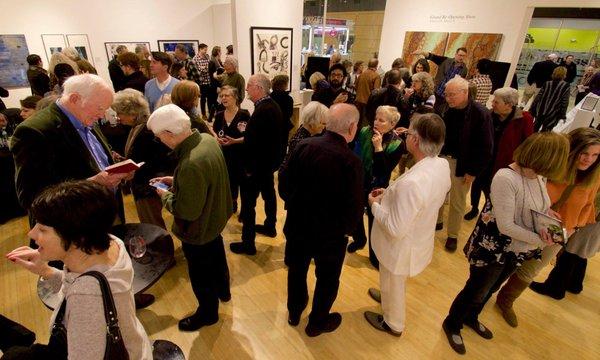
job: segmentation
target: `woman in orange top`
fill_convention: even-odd
[[[569,184],[573,184],[572,191],[565,200],[561,200],[562,204],[558,211],[569,236],[574,233],[576,229],[595,222],[595,200],[600,184],[600,131],[592,128],[578,128],[569,133],[571,150],[569,156],[568,170],[563,179],[547,182],[547,190],[553,204],[558,203]],[[518,323],[516,315],[513,309],[513,303],[532,282],[535,277],[556,255],[561,248],[559,244],[544,247],[541,261],[533,259],[524,262],[510,278],[498,294],[496,304],[501,311],[504,318],[509,325],[516,327]],[[541,285],[532,285],[542,290],[535,292],[545,292]],[[584,280],[582,275],[580,281]],[[582,270],[585,271],[585,264]],[[561,298],[564,297],[564,290]]]

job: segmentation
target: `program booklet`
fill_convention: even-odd
[[[138,170],[140,167],[144,165],[144,162],[136,163],[132,160],[131,159],[127,159],[127,160],[122,161],[109,166],[105,168],[105,172],[106,171],[110,174],[115,174],[128,173],[132,171]]]
[[[539,212],[535,210],[531,209],[535,232],[539,234],[544,229],[550,234],[554,242],[560,244],[565,245],[567,241],[567,231],[563,226],[560,220],[543,213]]]

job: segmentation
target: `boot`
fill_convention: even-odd
[[[505,321],[512,327],[518,327],[518,322],[517,317],[513,309],[513,302],[521,295],[524,290],[528,287],[529,283],[520,279],[515,273],[510,277],[506,283],[501,289],[497,295],[496,304],[499,308]]]

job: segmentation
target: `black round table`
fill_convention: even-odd
[[[146,244],[146,253],[140,258],[132,258],[132,263],[134,271],[134,277],[132,287],[134,294],[141,293],[153,285],[166,271],[173,260],[174,256],[174,248],[173,241],[169,233],[160,227],[152,224],[127,224],[114,226],[111,233],[123,241],[129,254],[127,244],[130,238],[137,236],[142,236]],[[42,301],[48,308],[53,309],[59,305],[60,298],[59,293],[55,293],[50,287],[47,282],[43,281],[40,276],[38,280],[37,289],[38,295]]]

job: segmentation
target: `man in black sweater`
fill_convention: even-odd
[[[39,55],[33,54],[27,55],[27,61],[29,65],[27,72],[28,81],[29,81],[31,89],[33,95],[44,97],[45,93],[50,92],[50,86],[49,84],[50,80],[47,71],[42,67],[43,65],[42,61]]]
[[[334,104],[328,112],[327,130],[324,135],[307,139],[299,143],[288,161],[279,172],[279,194],[286,202],[288,212],[284,229],[287,241],[285,250],[288,261],[288,298],[287,305],[289,313],[288,323],[293,326],[298,325],[300,317],[308,302],[308,294],[306,278],[311,259],[315,260],[316,285],[308,324],[305,330],[308,336],[313,337],[326,332],[333,332],[340,324],[342,319],[339,313],[329,313],[336,298],[347,242],[345,235],[353,233],[363,212],[363,181],[362,166],[359,159],[349,148],[347,144],[353,139],[357,129],[359,114],[354,106],[347,104]]]
[[[268,96],[271,84],[267,76],[263,74],[257,74],[250,77],[246,87],[249,99],[254,102],[255,109],[248,123],[244,133],[244,164],[245,176],[241,182],[241,219],[243,223],[242,234],[242,241],[230,244],[231,251],[238,254],[256,255],[255,238],[256,232],[272,237],[276,236],[275,226],[276,222],[277,202],[274,185],[274,174],[282,160],[281,143],[281,136],[284,122],[281,110],[275,101]],[[264,225],[256,225],[256,201],[260,192],[265,203],[266,219]]]
[[[528,74],[527,78],[527,82],[529,85],[529,89],[526,88],[523,94],[522,103],[524,105],[526,105],[530,98],[536,96],[540,89],[546,82],[551,80],[551,76],[554,70],[557,66],[556,62],[557,58],[558,58],[556,54],[549,54],[544,61],[540,61],[535,63]]]

